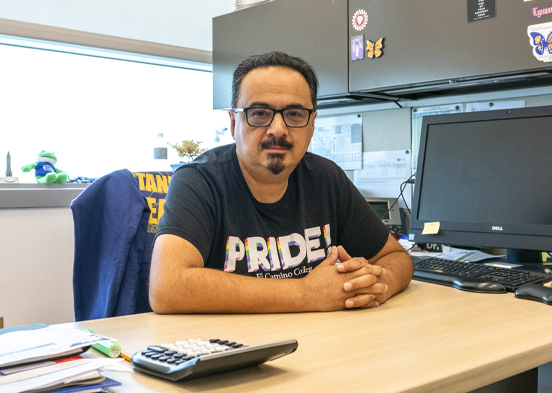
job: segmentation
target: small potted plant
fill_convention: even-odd
[[[195,158],[206,151],[207,149],[199,147],[202,142],[200,141],[195,141],[193,139],[185,140],[178,143],[173,144],[169,143],[167,144],[176,150],[179,157],[186,160],[182,160],[177,164],[171,164],[173,171],[184,163],[192,161]]]

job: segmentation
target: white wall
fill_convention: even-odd
[[[212,18],[224,14],[234,11],[235,0],[89,0],[0,0],[0,18],[108,35],[209,51],[212,51]]]
[[[4,326],[8,327],[34,323],[43,323],[50,324],[74,321],[72,286],[72,270],[74,251],[73,219],[70,208],[59,208],[0,209],[0,317],[4,317]]]

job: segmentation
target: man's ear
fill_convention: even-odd
[[[228,112],[230,119],[230,129],[232,138],[235,140],[235,112],[231,109],[229,109]]]

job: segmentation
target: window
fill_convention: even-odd
[[[195,69],[189,69],[147,56],[138,56],[134,59],[115,60],[113,51],[105,51],[95,55],[78,55],[71,53],[80,48],[68,44],[60,50],[33,49],[18,45],[0,45],[0,56],[3,60],[0,76],[0,177],[5,173],[5,154],[10,153],[13,176],[19,177],[21,182],[35,182],[34,173],[21,173],[22,166],[36,161],[36,157],[41,150],[54,151],[58,158],[57,167],[67,172],[70,177],[99,177],[114,170],[126,168],[132,171],[171,171],[170,165],[181,161],[174,149],[167,145],[186,139],[200,140],[205,148],[233,142],[228,131],[224,132],[229,123],[228,113],[212,109],[212,75],[209,65],[192,65]],[[154,159],[154,148],[167,147],[168,159]]]

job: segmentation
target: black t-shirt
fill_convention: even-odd
[[[256,277],[281,278],[298,278],[304,276],[325,259],[332,245],[342,245],[351,256],[371,258],[381,250],[388,238],[388,230],[345,174],[334,162],[307,152],[290,176],[287,189],[283,197],[276,203],[268,204],[258,202],[250,191],[240,169],[234,144],[211,149],[192,162],[177,169],[171,180],[158,233],[177,235],[191,242],[203,256],[205,267]]]

